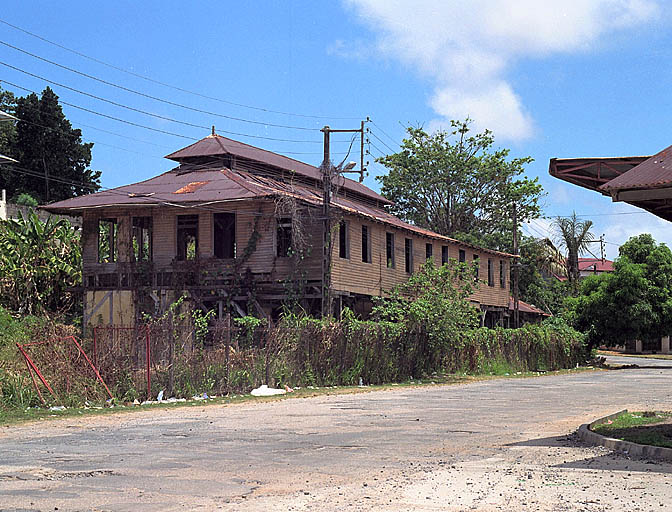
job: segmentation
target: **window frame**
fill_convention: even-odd
[[[362,242],[362,262],[368,264],[372,263],[371,246],[372,239],[370,226],[362,224],[361,228]]]
[[[198,214],[191,214],[187,215],[176,215],[176,261],[193,261],[199,258],[199,242],[200,218]],[[181,231],[186,231],[193,230],[194,244],[194,257],[189,259],[188,248],[189,243],[187,241],[183,252],[182,249]],[[191,226],[180,226],[180,218],[186,224],[188,218],[195,219],[195,224]],[[185,236],[192,236],[188,234]]]
[[[433,244],[431,243],[426,243],[425,246],[426,258],[424,259],[428,260],[433,259]]]
[[[489,287],[493,287],[495,286],[494,273],[494,263],[492,258],[488,258],[488,285]]]
[[[276,217],[275,244],[275,252],[277,257],[282,258],[286,258],[291,257],[291,253],[293,223],[291,217]],[[286,241],[286,247],[280,245],[284,241]],[[286,235],[288,230],[289,236]]]
[[[106,217],[104,218],[99,218],[97,222],[97,262],[105,264],[118,262],[118,218],[114,217]],[[106,262],[101,254],[101,248],[102,244],[101,235],[102,227],[101,223],[108,223],[109,225],[107,236],[108,251],[107,260]]]
[[[217,259],[235,259],[237,252],[237,242],[236,238],[237,234],[237,216],[235,212],[217,212],[213,214],[212,220],[213,238],[213,257]],[[231,237],[229,245],[224,243],[218,244],[217,242],[219,230],[218,229],[218,217],[221,218],[225,216],[229,216],[232,218],[232,222],[228,225],[232,227],[232,233],[228,233]],[[229,254],[231,255],[218,254],[219,246],[230,249]],[[226,229],[222,229],[221,236],[225,237],[226,233]],[[225,254],[228,251],[224,251]]]
[[[344,259],[350,259],[350,223],[345,220],[341,220],[339,224],[339,258]]]
[[[407,274],[413,274],[413,239],[409,238],[405,238],[404,255],[405,253],[405,270]]]
[[[445,245],[441,245],[441,264],[444,265],[448,263],[450,258],[449,253],[449,246]]]
[[[386,232],[386,267],[392,269],[396,268],[395,255],[395,234],[391,232]]]
[[[131,257],[133,262],[149,262],[153,261],[153,216],[133,216],[131,219]],[[144,255],[144,242],[145,234],[147,235],[148,247],[148,254]],[[139,249],[139,253],[136,253],[136,247]]]
[[[505,289],[506,287],[506,262],[502,259],[500,259],[500,288]]]

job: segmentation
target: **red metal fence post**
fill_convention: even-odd
[[[146,355],[146,368],[147,390],[147,399],[151,401],[151,368],[150,364],[151,360],[150,351],[150,331],[149,326],[146,325],[145,328]]]

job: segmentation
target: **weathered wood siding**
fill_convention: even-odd
[[[98,220],[106,218],[117,218],[117,233],[118,262],[131,262],[132,216],[151,216],[153,220],[153,256],[152,261],[156,269],[167,269],[175,262],[177,254],[177,216],[182,215],[199,215],[198,255],[201,261],[217,262],[214,258],[214,231],[213,214],[220,212],[234,213],[236,217],[236,257],[241,258],[246,251],[250,254],[243,267],[243,271],[249,267],[253,274],[266,274],[272,279],[283,280],[294,267],[292,258],[276,256],[277,230],[275,202],[269,200],[252,202],[238,202],[227,205],[210,206],[206,209],[192,209],[165,207],[108,208],[84,213],[83,242],[83,264],[85,270],[94,271],[102,270],[98,260]],[[321,280],[321,234],[319,222],[311,215],[298,215],[306,243],[310,249],[296,267],[310,280]],[[250,241],[256,225],[258,236],[253,248]],[[114,271],[115,264],[104,264],[110,271]],[[228,260],[220,260],[224,266]]]
[[[471,296],[472,300],[485,305],[508,307],[509,289],[509,263],[508,258],[452,242],[432,239],[417,235],[412,232],[353,216],[343,217],[348,226],[349,258],[339,258],[339,245],[338,226],[335,230],[332,258],[332,286],[335,291],[368,295],[380,295],[408,279],[405,266],[405,239],[411,239],[413,248],[413,271],[417,271],[426,260],[426,244],[432,244],[432,257],[436,265],[441,265],[442,253],[442,246],[448,246],[449,257],[458,260],[460,248],[465,250],[467,263],[472,263],[474,254],[479,254],[479,274],[480,288]],[[369,227],[371,241],[371,263],[362,262],[362,225]],[[387,260],[386,233],[392,233],[394,237],[394,268],[387,268]],[[494,286],[488,286],[488,259],[493,260]],[[500,287],[500,260],[504,260],[505,288]]]

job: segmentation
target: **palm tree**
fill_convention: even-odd
[[[567,257],[566,261],[568,278],[571,286],[574,291],[578,289],[579,271],[578,259],[580,255],[588,250],[589,243],[595,240],[594,235],[589,231],[593,224],[592,220],[586,220],[582,221],[578,220],[575,211],[571,217],[557,217],[553,224],[556,231],[558,244],[561,248],[565,248],[567,252]]]

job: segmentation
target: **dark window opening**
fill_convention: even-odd
[[[291,255],[292,233],[292,218],[279,218],[277,221],[276,243],[277,255],[279,257],[288,257]]]
[[[341,221],[339,225],[339,257],[345,259],[349,258],[349,242],[348,244],[349,235],[348,231],[349,226],[346,221]]]
[[[412,273],[413,269],[413,243],[412,239],[405,238],[405,269],[406,273]]]
[[[479,278],[480,263],[480,259],[478,254],[473,254],[473,259],[474,277],[477,282]]]
[[[387,232],[386,235],[386,256],[387,268],[395,268],[395,251],[394,234]]]
[[[430,243],[426,243],[426,259],[428,260],[432,258],[433,254],[433,245]]]
[[[114,263],[117,259],[117,218],[106,218],[98,220],[98,263]]]
[[[146,216],[141,217],[132,217],[132,251],[133,261],[139,262],[146,261],[152,261],[152,238],[153,226],[152,217]]]
[[[465,250],[461,249],[459,251],[459,262],[461,263],[465,263],[466,261],[466,254]]]
[[[372,261],[371,256],[371,236],[370,231],[368,226],[362,226],[362,262],[369,263]]]
[[[234,213],[213,213],[214,234],[213,232],[214,254],[215,258],[224,259],[231,259],[236,257],[236,218]]]
[[[506,285],[506,266],[504,261],[500,259],[500,287],[505,289]]]
[[[448,263],[449,259],[449,247],[444,245],[443,247],[442,245],[442,250],[441,259],[442,265]]]
[[[494,265],[492,259],[488,259],[488,286],[493,287],[494,287]]]
[[[181,261],[190,260],[196,260],[198,252],[198,239],[199,219],[198,215],[177,215],[177,259]]]

